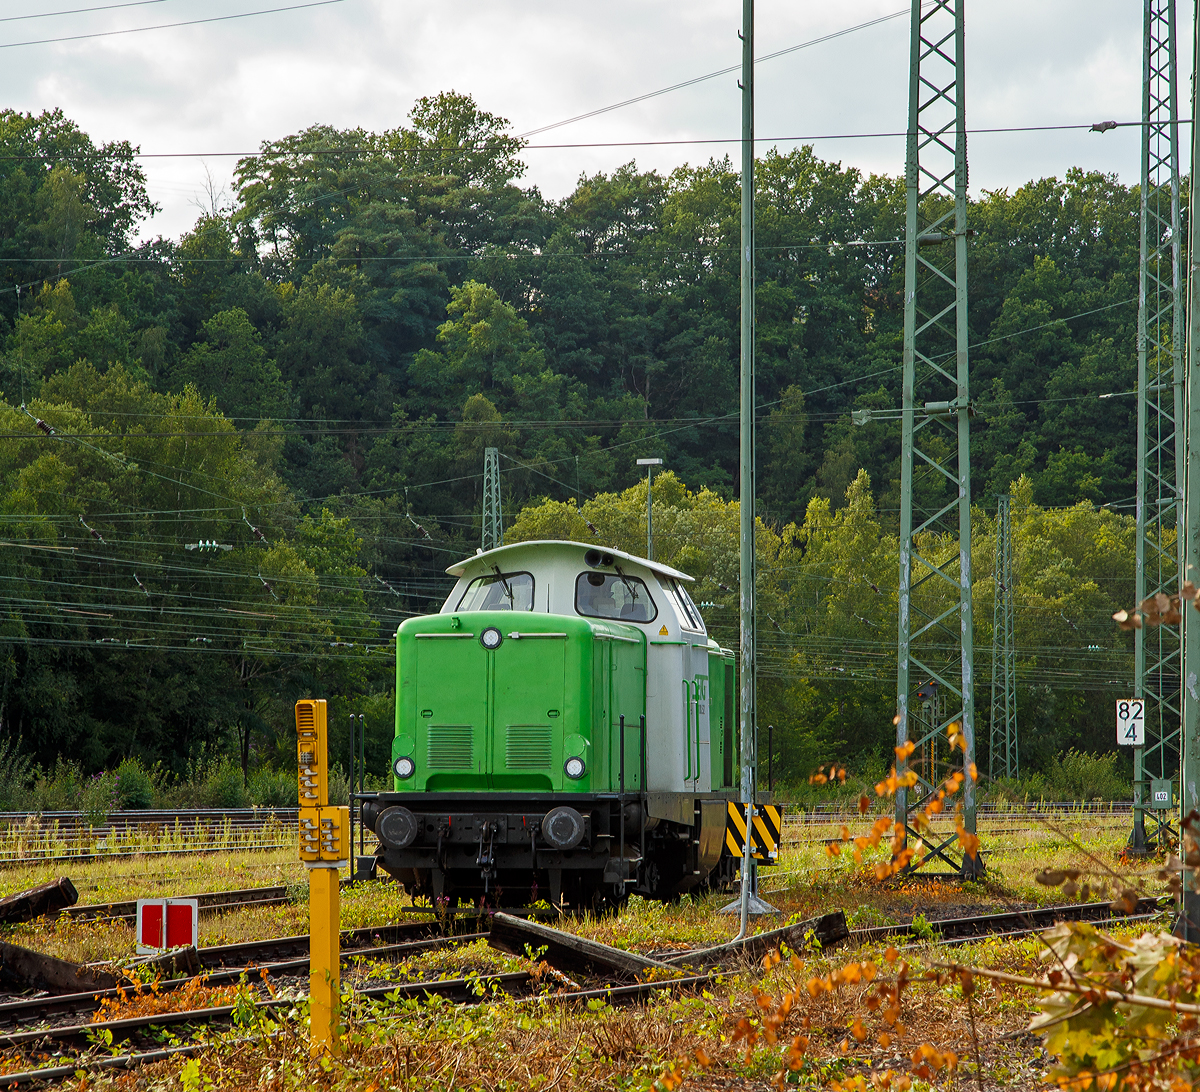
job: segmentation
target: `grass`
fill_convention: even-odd
[[[863,983],[810,995],[807,985],[851,964],[874,963],[883,978],[897,973],[884,943],[853,950],[805,953],[802,965],[743,966],[696,996],[662,994],[646,1005],[615,1009],[602,1002],[569,1007],[500,998],[472,1008],[437,1002],[366,1003],[347,994],[346,1053],[341,1059],[309,1060],[303,1028],[304,1003],[280,1026],[249,1015],[196,1059],[158,1063],[129,1076],[105,1074],[88,1083],[121,1088],[282,1092],[292,1089],[468,1088],[537,1090],[666,1089],[680,1079],[699,1089],[771,1087],[798,1033],[810,1040],[803,1061],[787,1082],[814,1088],[870,1069],[908,1072],[910,1053],[926,1041],[958,1054],[963,1088],[974,1084],[970,1016],[959,985],[913,980],[904,997],[900,1033],[865,1005],[870,989]],[[775,870],[762,870],[762,894],[782,912],[764,928],[844,906],[852,925],[864,926],[1063,901],[1059,892],[1038,887],[1031,879],[1037,868],[1086,866],[1090,855],[1114,863],[1124,844],[1128,817],[1078,818],[1057,828],[998,820],[980,825],[989,868],[984,882],[964,885],[919,878],[878,883],[870,858],[856,866],[849,852],[830,858],[824,840],[840,836],[840,823],[795,829]],[[289,850],[111,862],[90,861],[70,871],[85,901],[284,883],[295,886],[302,900],[289,906],[238,910],[201,919],[201,941],[207,945],[308,931],[303,871]],[[736,918],[717,912],[730,896],[712,895],[666,906],[634,898],[618,917],[569,919],[562,927],[616,946],[645,952],[718,943],[736,933]],[[1028,993],[978,979],[972,1006],[989,1088],[1035,1088],[1045,1067],[1039,1045],[1028,1037],[1002,1038],[1027,1024],[1033,1000]],[[343,971],[343,986],[538,969],[527,959],[505,955],[477,942],[457,948],[424,952],[397,965],[360,959]],[[79,961],[127,958],[133,951],[132,929],[123,925],[63,921],[7,927],[5,938]],[[988,940],[950,949],[923,942],[901,950],[913,979],[940,958],[1034,975],[1043,970],[1038,940]],[[400,918],[409,902],[397,885],[380,881],[343,891],[342,927],[385,925]],[[13,891],[56,874],[40,865],[0,873],[0,891]],[[801,997],[770,1043],[764,1035],[782,997],[799,988]],[[127,999],[130,1006],[174,1005],[173,1000],[140,996]],[[0,1056],[0,1072],[14,1072],[29,1060]],[[871,825],[861,820],[849,823],[855,834]]]
[[[231,851],[218,853],[108,860],[91,858],[68,862],[51,861],[7,866],[0,870],[0,896],[6,896],[64,875],[70,878],[78,891],[81,903],[108,903],[146,897],[286,884],[305,885],[305,870],[296,857],[295,849],[289,848],[270,851]]]

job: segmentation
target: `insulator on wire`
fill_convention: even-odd
[[[390,583],[375,575],[376,581],[385,587],[395,597],[400,598],[400,594]]]
[[[258,528],[251,523],[248,519],[245,508],[242,508],[243,520],[249,528],[257,541],[267,544],[267,540],[265,534]]]
[[[271,583],[267,581],[263,578],[261,573],[257,573],[262,584],[275,600],[278,601],[278,597],[274,591]]]
[[[88,531],[91,536],[102,544],[106,544],[105,540],[99,532],[87,525],[82,516],[79,516],[79,523]]]

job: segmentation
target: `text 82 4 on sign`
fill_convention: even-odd
[[[1117,699],[1116,704],[1116,730],[1118,745],[1143,746],[1145,741],[1145,733],[1144,700],[1135,698],[1129,699]]]

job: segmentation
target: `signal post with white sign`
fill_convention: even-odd
[[[1118,745],[1126,745],[1140,747],[1145,744],[1145,704],[1142,699],[1129,698],[1116,700],[1116,732]]]
[[[327,707],[325,700],[304,699],[296,703],[295,712],[298,741],[299,791],[299,855],[309,872],[310,912],[310,1049],[313,1054],[340,1052],[339,1024],[340,1016],[340,868],[349,866],[349,808],[328,805]]]
[[[1140,698],[1117,699],[1115,704],[1117,745],[1134,747],[1135,766],[1134,831],[1129,850],[1136,853],[1143,852],[1148,844],[1158,842],[1160,833],[1173,837],[1169,813],[1174,806],[1174,780],[1166,778],[1150,778],[1147,787],[1144,770],[1140,762],[1140,750],[1146,743],[1145,700]],[[1148,833],[1145,826],[1147,817],[1154,826]]]

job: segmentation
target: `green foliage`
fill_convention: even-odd
[[[121,809],[149,809],[153,807],[158,793],[154,778],[154,771],[149,771],[135,756],[122,761],[116,769],[118,804]]]
[[[1181,948],[1175,936],[1148,933],[1119,944],[1091,925],[1062,923],[1042,935],[1056,965],[1050,976],[1056,991],[1040,1000],[1041,1015],[1034,1020],[1030,1030],[1044,1029],[1045,1048],[1056,1061],[1049,1077],[1063,1087],[1148,1089],[1190,1086],[1198,1076],[1194,1052],[1185,1045],[1197,1021],[1189,998],[1194,997],[1198,970],[1195,948]],[[1192,1011],[1182,1016],[1173,1006],[1183,999]],[[1066,976],[1056,966],[1070,969]],[[1157,1004],[1138,1003],[1147,999]]]
[[[60,755],[55,761],[51,772],[47,773],[38,768],[31,790],[25,802],[25,809],[33,811],[78,811],[84,785],[84,778],[79,765],[64,758]]]
[[[173,794],[178,802],[177,806],[217,808],[240,808],[248,806],[249,802],[246,786],[241,768],[227,756],[205,763],[198,763],[193,767],[190,777],[177,785]]]
[[[268,766],[262,766],[252,772],[247,780],[246,793],[249,803],[254,806],[289,808],[298,806],[298,782],[295,770],[273,768]]]
[[[84,779],[79,796],[77,808],[86,823],[93,826],[104,823],[111,813],[119,809],[120,803],[119,779],[116,772],[102,771]]]
[[[136,229],[154,209],[130,144],[98,145],[58,111],[0,114],[0,289],[0,319],[0,509],[6,528],[0,570],[10,594],[0,625],[0,716],[45,770],[66,754],[89,774],[135,755],[178,779],[197,760],[228,753],[246,776],[289,752],[294,698],[312,693],[370,711],[369,768],[385,777],[390,634],[401,617],[438,605],[445,565],[478,545],[482,448],[500,448],[505,511],[517,534],[563,535],[643,551],[640,456],[665,458],[657,517],[659,556],[693,574],[714,636],[735,645],[738,334],[739,176],[729,159],[681,167],[667,175],[626,164],[585,176],[558,202],[522,185],[522,140],[470,96],[450,91],[417,100],[404,124],[383,132],[316,126],[270,142],[238,163],[230,206],[212,205],[183,237],[130,248]],[[900,401],[902,248],[843,244],[898,239],[905,221],[902,179],[864,174],[800,148],[764,153],[756,170],[760,533],[762,714],[776,729],[776,778],[799,785],[820,761],[887,758],[893,705],[899,431],[891,420],[852,425],[852,409],[894,410]],[[1129,644],[1103,621],[1132,580],[1130,520],[1098,506],[1133,494],[1133,400],[1092,397],[1131,386],[1136,332],[1137,193],[1110,176],[1073,170],[972,201],[970,324],[973,370],[977,649],[990,642],[991,495],[1015,483],[1022,768],[1046,771],[1064,749],[1103,750],[1105,686],[1128,674]],[[53,772],[28,785],[31,800],[61,796]],[[924,609],[943,605],[933,582],[919,591]],[[928,541],[930,555],[949,560],[952,543]],[[921,506],[940,504],[943,493],[923,487]],[[229,551],[184,550],[203,541],[233,546]]]
[[[1072,748],[1059,757],[1052,758],[1044,774],[1035,774],[1022,782],[1020,787],[1028,796],[1059,801],[1132,800],[1132,786],[1128,777],[1119,768],[1120,756],[1113,753],[1098,755],[1087,754]]]
[[[202,325],[204,340],[196,343],[184,355],[177,369],[177,380],[181,386],[189,383],[214,400],[222,412],[232,418],[252,422],[264,418],[289,416],[291,399],[277,364],[267,356],[259,334],[241,307],[217,313]]]
[[[920,940],[933,940],[936,934],[932,926],[923,913],[919,913],[914,916],[910,924],[911,933]]]
[[[21,810],[27,798],[29,788],[34,778],[33,762],[30,756],[22,752],[20,739],[0,738],[0,810],[9,811]]]

